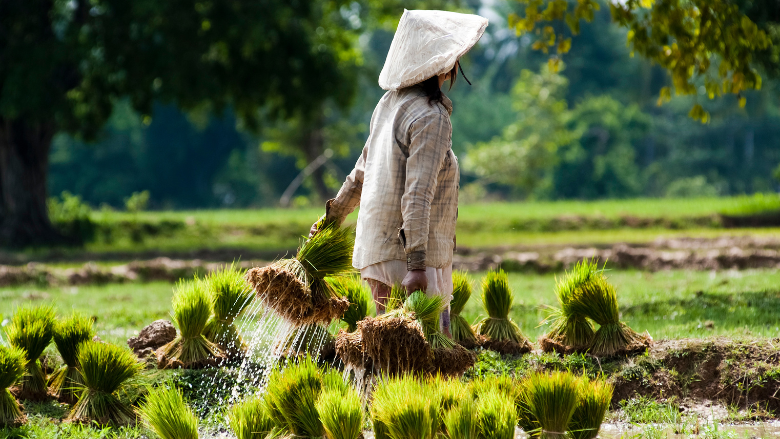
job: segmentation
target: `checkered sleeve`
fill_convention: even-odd
[[[408,270],[426,269],[425,261],[432,203],[436,189],[438,174],[449,149],[452,129],[448,114],[439,112],[423,116],[413,122],[409,127],[410,136],[409,153],[406,165],[406,177],[404,193],[401,199],[403,222],[403,233]]]
[[[341,224],[348,215],[353,212],[360,202],[362,192],[364,172],[368,146],[366,145],[353,170],[347,177],[335,198],[328,200],[326,204],[326,221]]]

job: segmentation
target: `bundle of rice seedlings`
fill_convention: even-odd
[[[102,425],[111,424],[119,425],[130,424],[135,421],[134,411],[119,400],[118,395],[127,381],[137,376],[143,366],[136,359],[132,352],[125,348],[100,342],[90,341],[80,345],[77,355],[77,363],[82,376],[83,385],[78,400],[72,409],[68,417],[68,421],[89,423],[94,422]]]
[[[592,439],[597,437],[602,423],[609,408],[614,390],[613,385],[602,379],[593,380],[583,377],[580,381],[578,402],[569,425],[569,434],[575,439]]]
[[[516,355],[528,352],[533,348],[530,343],[521,332],[519,328],[509,316],[513,300],[513,295],[509,287],[506,273],[501,269],[488,272],[482,283],[482,299],[483,305],[489,316],[476,325],[476,333],[486,339],[481,344],[487,349],[493,350],[503,353]]]
[[[316,323],[329,324],[333,319],[340,318],[349,306],[348,299],[339,296],[324,278],[343,275],[353,270],[351,265],[354,240],[351,228],[341,228],[332,223],[321,230],[302,244],[295,258],[279,260],[265,267],[252,269],[247,272],[246,278],[265,307],[271,309],[287,321],[297,325]]]
[[[394,439],[433,439],[437,433],[435,428],[439,403],[422,380],[411,375],[405,375],[398,378],[386,380],[380,383],[375,390],[373,397],[372,414],[376,438],[387,437]]]
[[[267,404],[261,395],[254,395],[246,398],[232,407],[227,414],[228,425],[233,431],[237,439],[268,439],[271,437],[276,437],[281,431],[269,412]]]
[[[572,309],[571,301],[576,291],[591,282],[600,274],[595,260],[585,260],[575,264],[571,270],[565,274],[562,279],[556,279],[556,287],[555,292],[561,308],[553,308],[553,312],[546,320],[551,322],[551,331],[539,339],[541,348],[546,352],[554,351],[563,354],[586,351],[592,342],[594,335],[593,326],[585,315],[577,313]]]
[[[415,292],[407,298],[404,304],[404,309],[412,313],[422,326],[423,333],[433,352],[431,367],[431,372],[451,376],[459,376],[474,365],[476,359],[475,355],[443,334],[440,330],[439,322],[441,313],[446,307],[440,296],[428,296],[421,292]]]
[[[266,397],[273,418],[280,420],[285,430],[295,436],[318,438],[326,433],[316,408],[316,403],[322,389],[322,378],[321,373],[315,362],[310,358],[305,358],[296,364],[291,365],[282,370],[275,370],[270,377],[266,391]]]
[[[74,403],[78,395],[80,387],[83,385],[80,372],[78,371],[77,356],[79,346],[83,343],[91,340],[95,336],[92,319],[74,312],[69,318],[55,322],[53,337],[55,343],[64,363],[52,376],[50,380],[50,387],[53,395],[63,402]]]
[[[463,271],[455,271],[453,274],[453,291],[452,300],[450,306],[451,332],[453,340],[467,348],[471,349],[477,345],[477,339],[474,330],[471,326],[461,314],[472,293],[472,286],[468,275]]]
[[[592,354],[598,356],[624,355],[644,351],[651,343],[650,335],[637,333],[620,320],[615,288],[607,280],[603,272],[598,272],[592,278],[574,291],[569,302],[569,307],[572,313],[587,316],[600,326],[594,335],[588,351]]]
[[[514,439],[515,427],[517,418],[514,401],[510,398],[500,392],[494,392],[483,393],[478,400],[476,405],[477,415],[478,437],[481,439]]]
[[[328,439],[358,439],[362,434],[362,428],[364,420],[362,402],[359,394],[350,387],[346,393],[338,390],[327,390],[322,392],[319,397],[316,404],[316,408],[328,437]]]
[[[189,281],[182,281],[178,283],[172,300],[172,318],[179,331],[176,338],[158,350],[158,363],[161,368],[168,368],[179,366],[186,368],[194,368],[218,364],[220,359],[224,358],[218,346],[207,339],[204,335],[205,327],[212,314],[211,301],[206,292],[204,284],[196,279]]]
[[[145,399],[144,403],[140,405],[139,412],[145,424],[162,439],[198,439],[198,418],[194,411],[187,405],[181,392],[169,382],[150,390]]]
[[[446,429],[448,439],[477,439],[479,431],[479,414],[477,405],[475,401],[470,399],[464,399],[444,414],[444,425]]]
[[[44,351],[51,341],[53,334],[55,319],[55,313],[52,306],[38,306],[34,307],[20,307],[13,316],[10,324],[6,330],[7,339],[11,345],[24,351],[26,356],[26,371],[19,386],[18,396],[23,399],[42,400],[47,398],[47,391],[46,376],[39,360]]]
[[[204,280],[207,291],[210,297],[213,314],[204,328],[204,334],[206,338],[216,344],[228,357],[233,358],[239,357],[246,351],[246,347],[234,323],[244,310],[253,301],[254,293],[244,279],[241,271],[234,263],[208,274]]]
[[[371,293],[358,276],[342,276],[326,279],[338,296],[346,298],[350,305],[341,317],[342,321],[347,324],[347,331],[352,332],[356,331],[358,322],[366,318],[369,312],[369,304],[373,301]]]
[[[433,302],[424,300],[419,301],[420,296],[425,297],[424,293],[414,293],[406,302],[411,306],[416,306],[421,314],[417,314],[405,305],[390,310],[384,314],[373,318],[366,318],[358,323],[358,331],[360,335],[364,356],[371,360],[373,367],[387,374],[394,375],[413,371],[422,372],[428,369],[433,355],[431,347],[426,339],[421,321],[432,316],[440,307]]]
[[[562,439],[566,437],[570,421],[577,406],[579,394],[579,380],[572,373],[556,371],[549,374],[539,372],[531,374],[522,384],[520,409],[527,412],[519,416],[530,418],[532,423],[538,423],[539,427],[534,431],[525,430],[529,434],[534,435],[538,434],[542,439]]]
[[[19,404],[8,389],[24,376],[27,360],[25,352],[21,349],[14,347],[6,347],[0,344],[0,427],[14,427],[22,424],[27,421]]]

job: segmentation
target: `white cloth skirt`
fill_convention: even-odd
[[[360,270],[362,279],[372,279],[389,286],[400,285],[407,273],[407,265],[406,261],[398,260],[389,260],[370,265]],[[453,287],[452,274],[452,265],[451,263],[443,268],[426,267],[426,274],[428,283],[427,294],[431,294],[441,296],[445,304],[449,305],[452,298]]]

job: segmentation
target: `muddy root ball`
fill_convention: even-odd
[[[423,372],[428,366],[432,356],[432,351],[424,336],[421,326],[417,321],[402,315],[380,318],[368,318],[358,323],[358,330],[361,335],[365,352],[372,361],[375,369],[379,369],[388,374],[395,375],[416,371]]]
[[[265,267],[257,267],[247,271],[246,279],[262,302],[264,306],[273,310],[280,316],[286,320],[297,323],[302,317],[311,313],[313,307],[311,294],[309,289],[295,274],[283,267],[273,264]]]

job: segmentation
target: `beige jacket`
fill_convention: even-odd
[[[431,105],[419,85],[385,93],[375,109],[371,121],[369,137],[358,161],[335,198],[327,202],[327,219],[341,223],[347,215],[360,205],[353,262],[354,268],[361,269],[375,263],[391,260],[406,260],[408,269],[443,268],[452,262],[457,214],[459,179],[459,170],[457,160],[451,149],[451,102],[445,95],[441,104]]]

